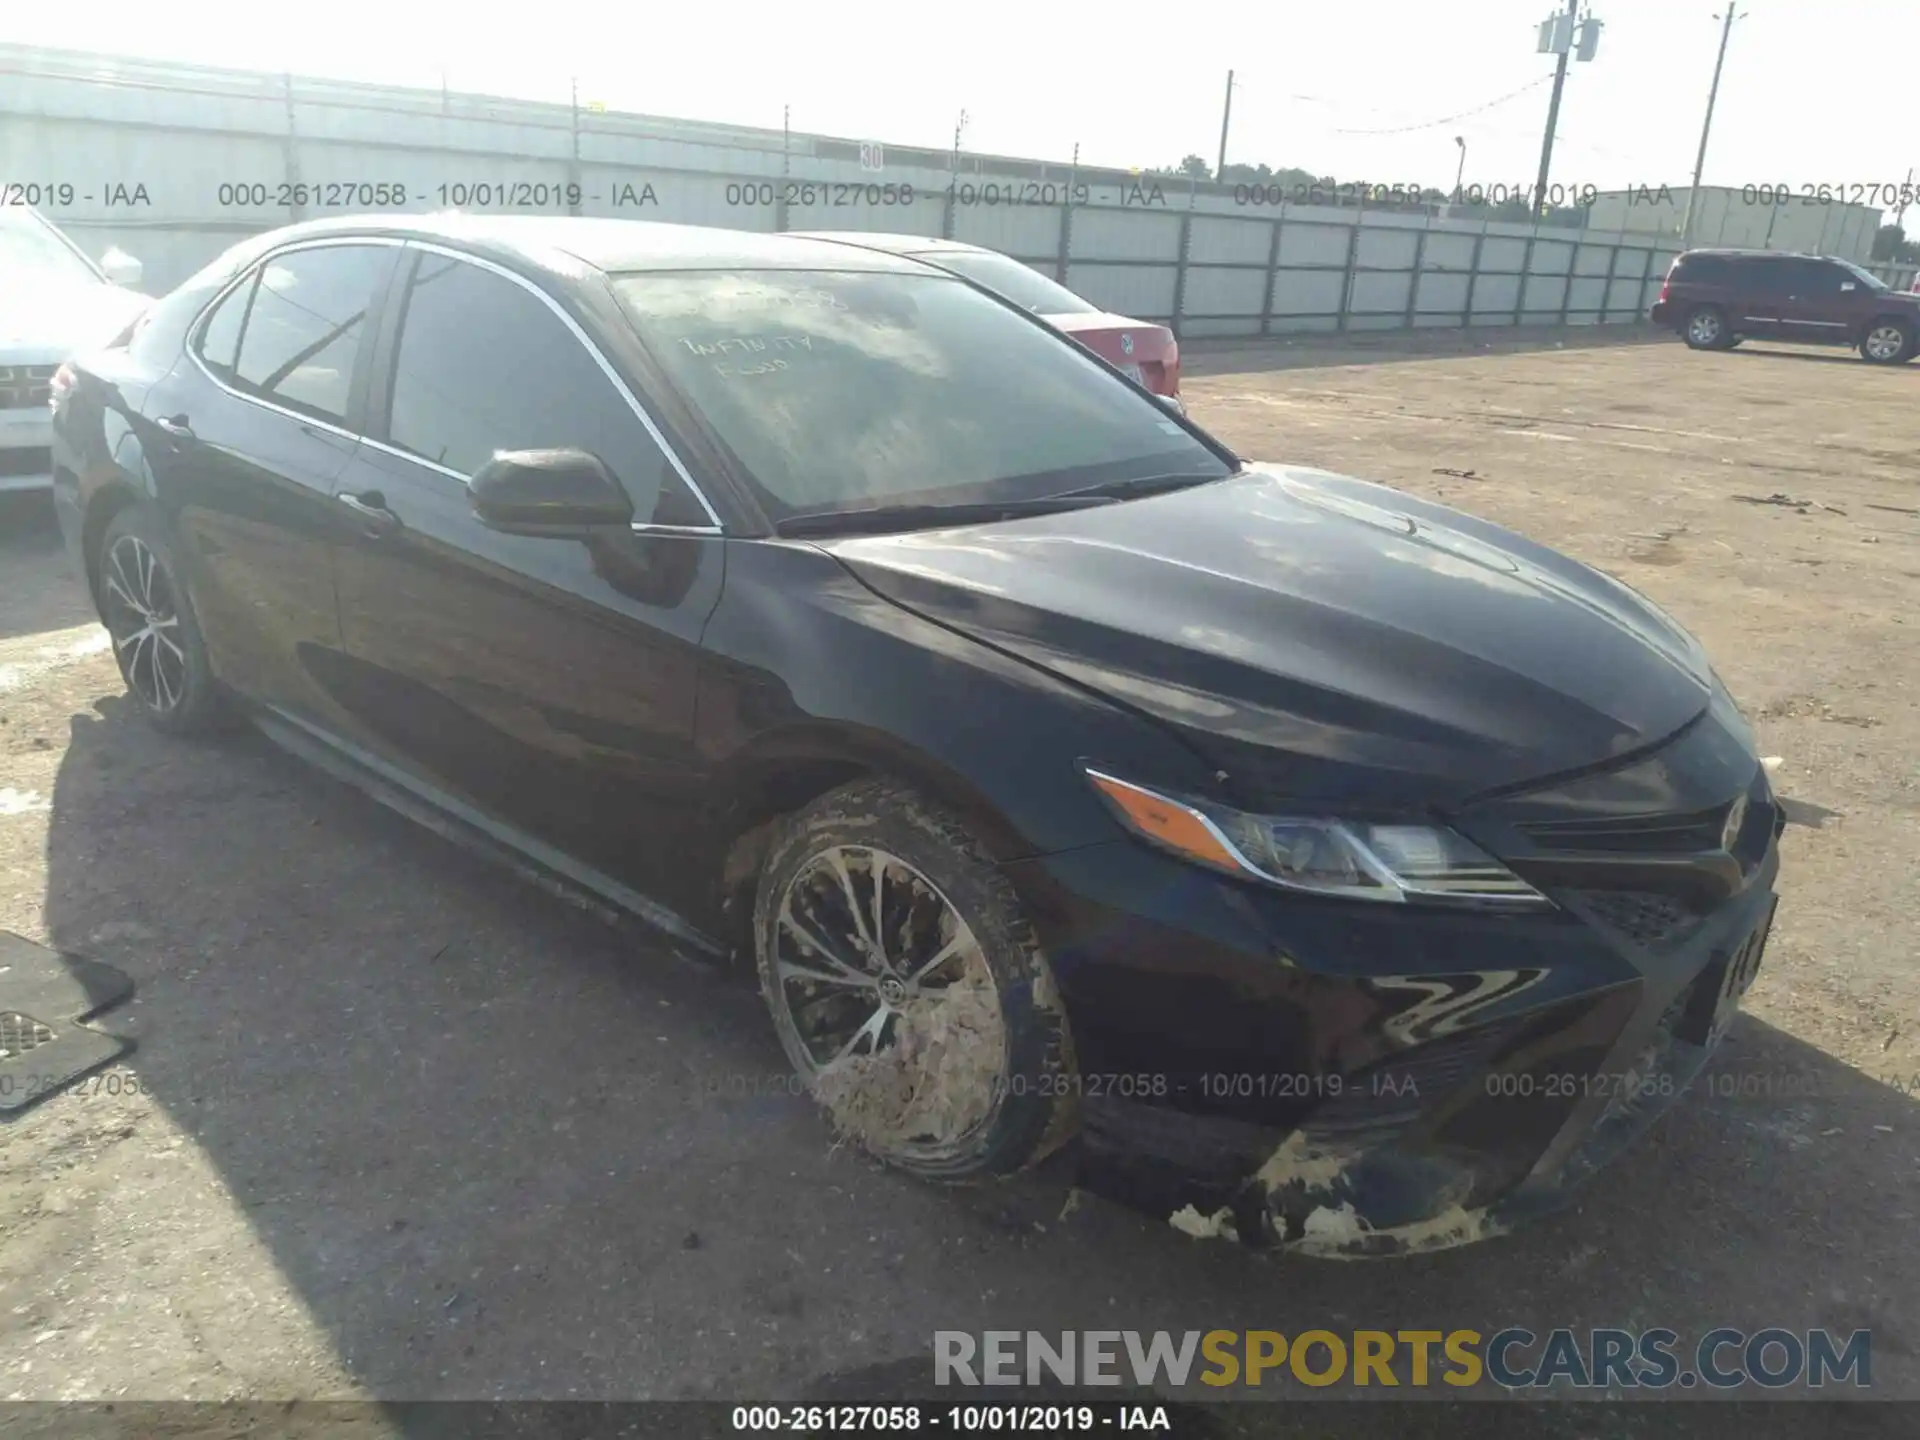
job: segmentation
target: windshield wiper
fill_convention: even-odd
[[[1115,500],[1133,499],[1188,487],[1228,477],[1209,473],[1172,473],[1111,481],[1064,493],[1055,499],[1100,498]]]
[[[887,506],[803,513],[776,521],[775,532],[783,536],[799,536],[887,532],[984,523],[1000,519],[1077,510],[1111,503],[1119,497],[1089,491],[1047,496],[941,505]]]

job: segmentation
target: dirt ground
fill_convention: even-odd
[[[1186,390],[1196,416],[1246,454],[1372,477],[1509,525],[1622,576],[1696,630],[1757,727],[1791,806],[1779,916],[1765,968],[1709,1079],[1563,1215],[1483,1246],[1398,1262],[1260,1262],[1093,1197],[1066,1208],[1072,1176],[1056,1166],[1008,1186],[947,1192],[888,1173],[840,1147],[786,1082],[782,1055],[754,991],[525,886],[254,740],[171,743],[138,726],[41,507],[7,504],[0,525],[0,928],[106,959],[134,975],[138,997],[105,1022],[140,1042],[129,1059],[0,1127],[0,1399],[782,1398],[892,1389],[928,1374],[934,1330],[1669,1326],[1690,1340],[1713,1326],[1872,1329],[1875,1393],[1920,1399],[1920,1195],[1920,924],[1920,366],[1884,371],[1839,354],[1745,349],[1720,355],[1576,333],[1502,340],[1334,342],[1193,354]],[[1341,1434],[1409,1436],[1405,1421],[1347,1410]],[[1628,1412],[1590,1413],[1578,1434],[1642,1434]]]

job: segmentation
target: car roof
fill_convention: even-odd
[[[991,254],[998,253],[979,246],[944,238],[920,235],[855,231],[811,231],[789,233],[789,239],[829,242],[846,246],[856,246],[877,252],[900,256],[914,256],[968,253]]]
[[[1748,248],[1716,247],[1703,247],[1684,252],[1680,258],[1684,259],[1704,257],[1713,257],[1735,259],[1789,259],[1826,260],[1839,258],[1811,252],[1761,250]]]
[[[276,241],[358,235],[431,241],[567,273],[583,265],[605,272],[785,269],[930,274],[939,272],[905,257],[785,234],[608,218],[509,215],[495,216],[448,212],[429,215],[370,215],[303,222],[276,232]]]

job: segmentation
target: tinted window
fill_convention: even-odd
[[[1778,297],[1792,293],[1793,274],[1790,262],[1777,259],[1761,259],[1746,262],[1742,265],[1740,273],[1741,288],[1744,292],[1759,296]]]
[[[1841,284],[1854,278],[1836,266],[1813,260],[1791,260],[1783,263],[1786,289],[1793,295],[1812,298],[1834,297],[1839,295]]]
[[[129,347],[133,354],[150,364],[170,364],[208,301],[234,276],[241,272],[277,241],[272,231],[234,245],[189,277],[146,311],[144,320]],[[222,357],[227,367],[221,378],[230,379],[232,348],[229,344]],[[247,298],[244,285],[234,305],[243,308]],[[228,318],[236,335],[239,310]]]
[[[257,280],[257,274],[240,283],[222,299],[203,324],[197,344],[198,352],[209,368],[231,383],[233,379],[233,366],[242,324]]]
[[[1844,272],[1843,279],[1850,279],[1863,288],[1878,291],[1886,291],[1891,288],[1881,278],[1851,262],[1842,260],[1834,262]]]
[[[1045,495],[1108,481],[1169,474],[1223,476],[1230,468],[1151,400],[1135,392],[1074,343],[953,278],[937,274],[767,271],[759,273],[652,273],[615,276],[614,287],[633,323],[680,388],[742,463],[772,517],[879,505],[963,503]]]
[[[916,257],[960,274],[993,291],[1009,301],[1036,314],[1051,315],[1100,313],[1096,307],[1023,263],[998,252],[929,252]]]
[[[296,251],[271,258],[262,265],[240,333],[236,374],[241,388],[301,412],[336,422],[346,419],[354,362],[366,328],[368,312],[396,252],[390,247],[339,245]]]
[[[459,260],[426,253],[409,289],[393,376],[390,443],[469,477],[501,450],[579,447],[597,456],[624,483],[641,517],[651,515],[656,523],[707,524],[711,521],[669,467],[667,457],[585,346],[544,301],[516,282]]]
[[[1727,282],[1731,267],[1723,257],[1709,256],[1684,257],[1678,264],[1673,279],[1689,283],[1706,284],[1718,284]]]

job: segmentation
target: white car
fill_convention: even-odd
[[[53,224],[25,207],[0,207],[0,492],[46,489],[52,485],[49,386],[58,365],[75,353],[109,342],[135,319],[151,298],[133,289],[142,275],[141,262],[113,247],[96,264]]]

